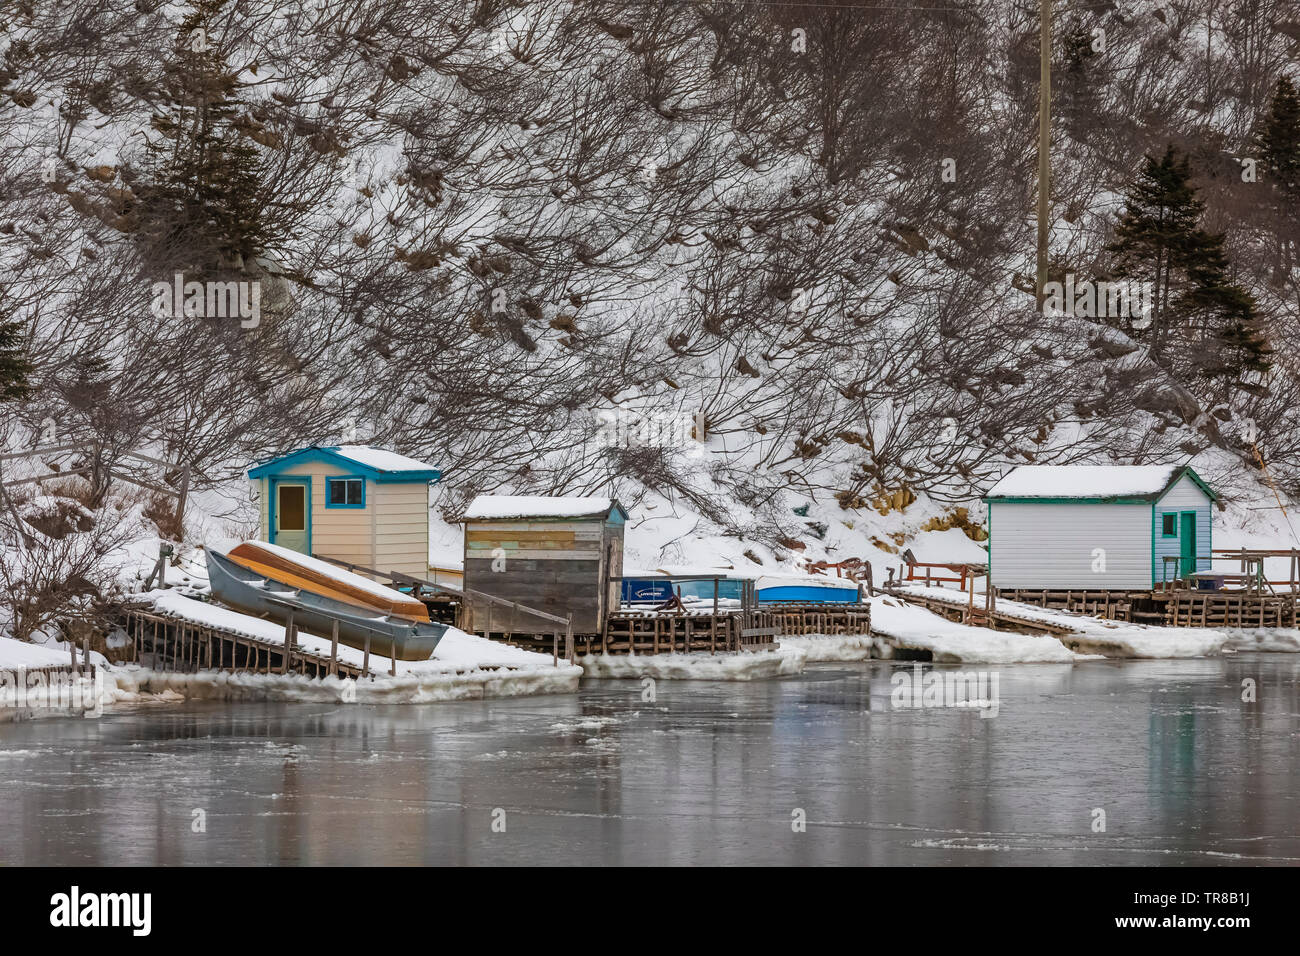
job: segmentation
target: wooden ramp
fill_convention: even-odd
[[[952,622],[1022,633],[1046,634],[1056,636],[1076,633],[1077,629],[1061,624],[1056,624],[1002,609],[996,606],[991,611],[982,604],[969,605],[969,592],[953,591],[952,599],[932,593],[923,593],[903,587],[885,588],[888,593],[912,604],[924,607]]]
[[[203,670],[221,670],[271,674],[301,674],[317,678],[333,675],[345,678],[359,678],[370,672],[368,666],[359,666],[305,649],[294,641],[295,634],[289,633],[285,641],[270,641],[141,609],[131,609],[125,613],[122,624],[131,642],[129,651],[123,660],[133,663],[143,663],[145,654],[149,656],[154,670],[191,673]]]

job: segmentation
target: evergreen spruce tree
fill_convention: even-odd
[[[23,348],[22,339],[22,327],[16,322],[0,321],[0,402],[20,400],[30,395],[30,386],[29,379],[32,368]]]
[[[1205,207],[1191,182],[1190,161],[1169,146],[1161,160],[1147,157],[1137,180],[1131,186],[1109,250],[1115,254],[1115,273],[1124,279],[1153,282],[1154,298],[1150,324],[1145,330],[1134,330],[1135,337],[1144,337],[1154,358],[1191,383],[1195,378],[1240,383],[1247,372],[1265,372],[1269,367],[1269,347],[1261,332],[1253,298],[1231,280],[1231,264],[1224,247],[1224,236],[1210,233],[1199,225]]]
[[[192,10],[182,22],[163,78],[166,101],[152,119],[152,127],[163,135],[163,142],[150,144],[153,159],[150,182],[142,197],[153,237],[193,268],[212,269],[243,265],[264,250],[272,232],[264,222],[259,156],[254,146],[238,129],[240,81],[223,57],[214,38],[218,15],[229,0],[191,0]]]
[[[1289,79],[1284,77],[1278,80],[1269,110],[1260,125],[1256,145],[1259,152],[1263,181],[1269,193],[1269,200],[1277,242],[1276,246],[1277,270],[1285,276],[1295,264],[1300,243],[1300,97]]]
[[[1147,156],[1138,179],[1129,190],[1125,209],[1115,229],[1115,239],[1108,249],[1116,254],[1115,269],[1119,276],[1137,281],[1153,282],[1154,294],[1149,325],[1145,331],[1153,356],[1159,356],[1171,295],[1170,288],[1176,282],[1175,265],[1203,210],[1203,206],[1190,183],[1190,166],[1186,156],[1179,160],[1171,145],[1160,161]]]

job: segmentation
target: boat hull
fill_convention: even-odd
[[[364,650],[368,639],[371,654],[408,661],[429,659],[447,629],[445,624],[417,622],[380,615],[369,616],[354,606],[255,573],[222,555],[208,550],[207,563],[212,596],[221,603],[244,613],[288,624],[290,617],[299,629],[324,637],[330,636],[336,623],[341,644]]]

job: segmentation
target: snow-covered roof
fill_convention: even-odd
[[[606,517],[615,507],[625,520],[628,515],[616,499],[605,497],[573,496],[563,497],[504,495],[478,495],[470,504],[462,518],[469,520],[480,520],[540,518],[562,519]]]
[[[350,445],[331,448],[334,453],[364,466],[391,473],[436,470],[432,465],[388,450],[362,445]]]
[[[1008,499],[1061,499],[1087,501],[1120,499],[1157,500],[1185,474],[1212,498],[1217,497],[1209,487],[1189,466],[1169,465],[1138,466],[1110,465],[1031,465],[1015,467],[1000,479],[985,495],[985,500]]]
[[[297,466],[314,462],[323,462],[347,469],[353,469],[363,476],[382,483],[438,481],[442,473],[430,464],[384,449],[363,445],[312,446],[294,451],[258,465],[249,471],[249,477],[256,479],[267,475],[278,474]]]

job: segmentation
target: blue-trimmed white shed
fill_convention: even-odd
[[[440,470],[421,461],[371,446],[310,446],[257,465],[248,474],[260,504],[259,538],[307,554],[317,554],[380,570],[427,576],[429,568],[429,486],[441,478]]]
[[[1148,590],[1165,579],[1165,556],[1179,558],[1177,568],[1169,561],[1168,578],[1209,569],[1212,544],[1212,507],[1219,496],[1190,466],[1020,466],[1007,473],[986,495],[991,586],[1001,589]]]

